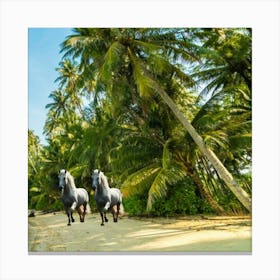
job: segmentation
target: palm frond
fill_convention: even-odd
[[[165,196],[167,191],[167,170],[165,169],[161,169],[158,173],[154,179],[152,184],[149,190],[148,196],[147,207],[147,211],[151,210],[153,204],[156,199],[160,198]]]
[[[87,164],[80,164],[75,166],[74,166],[69,169],[69,173],[70,172],[72,176],[77,177],[84,177],[89,176],[90,172],[89,174],[90,171]]]
[[[176,183],[184,178],[185,178],[185,170],[184,166],[178,163],[174,162],[169,162],[169,166],[165,168],[161,168],[161,169],[156,176],[149,190],[148,196],[147,207],[147,211],[151,211],[153,204],[157,199],[165,197],[169,186],[172,188]]]
[[[138,91],[140,96],[142,97],[146,97],[150,96],[153,91],[154,93],[154,81],[152,80],[146,75],[145,74],[144,66],[143,66],[141,61],[135,55],[131,49],[129,49],[129,56],[131,60],[133,68],[134,79],[137,86]]]
[[[161,168],[158,163],[153,163],[135,172],[129,176],[128,177],[123,183],[121,187],[122,192],[124,197],[128,197],[148,190],[154,180]]]
[[[250,150],[252,146],[252,134],[250,133],[245,133],[243,134],[235,135],[230,137],[229,139],[231,148],[234,150],[242,151],[243,150],[247,151],[249,147]]]
[[[108,49],[104,57],[103,62],[101,66],[99,71],[98,78],[99,79],[104,82],[108,83],[112,80],[113,72],[113,71],[116,66],[120,67],[120,63],[122,58],[122,54],[124,50],[124,46],[117,41],[114,41]]]

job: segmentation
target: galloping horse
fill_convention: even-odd
[[[59,188],[61,191],[61,198],[65,208],[66,213],[68,217],[68,226],[70,226],[72,220],[72,224],[75,221],[73,217],[73,211],[74,211],[76,207],[80,217],[80,222],[84,222],[86,212],[90,212],[89,199],[89,197],[87,191],[83,188],[76,188],[73,176],[67,171],[63,169],[59,171],[58,179],[59,177]],[[82,208],[83,205],[83,210]]]
[[[95,192],[94,196],[97,206],[98,210],[100,213],[102,221],[101,226],[104,226],[104,218],[106,223],[108,220],[106,216],[106,212],[111,209],[113,216],[113,221],[116,222],[118,221],[118,217],[119,213],[123,210],[122,199],[122,195],[119,189],[115,188],[110,188],[106,177],[103,172],[102,172],[97,169],[95,169],[92,174],[92,188],[93,188]]]

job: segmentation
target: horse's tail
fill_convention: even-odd
[[[86,214],[90,214],[91,212],[91,208],[89,202],[88,202],[86,206]]]
[[[125,213],[124,207],[122,202],[120,205],[120,215],[124,215]]]
[[[126,213],[125,212],[124,207],[122,201],[120,204],[119,215],[122,216]]]
[[[119,213],[120,216],[124,216],[125,212],[124,207],[122,201],[123,197],[122,196],[121,190],[119,189],[118,188],[119,194],[119,200],[120,204]]]

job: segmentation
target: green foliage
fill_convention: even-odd
[[[153,215],[158,216],[191,215],[201,213],[216,213],[219,205],[227,213],[240,213],[246,211],[227,188],[213,167],[206,161],[204,156],[161,97],[164,91],[192,124],[194,128],[202,137],[205,143],[218,157],[244,190],[250,194],[252,189],[251,174],[251,108],[251,34],[248,29],[228,28],[190,28],[75,28],[72,33],[62,44],[63,59],[59,64],[57,81],[59,86],[50,95],[52,102],[46,105],[48,112],[44,130],[49,144],[43,148],[34,133],[28,130],[28,207],[42,210],[51,209],[62,209],[59,192],[57,188],[57,171],[62,168],[68,169],[74,176],[77,187],[81,186],[90,191],[91,180],[90,175],[93,168],[99,168],[108,176],[111,186],[120,188],[124,195],[125,210],[131,215]],[[91,193],[91,209],[96,210]]]
[[[36,210],[51,210],[60,211],[64,209],[64,207],[59,196],[58,197],[54,197],[47,194],[49,193],[41,193],[41,194],[33,196],[30,203],[29,207]]]
[[[137,194],[130,197],[126,198],[123,199],[123,203],[125,211],[130,215],[135,216],[143,216],[147,215],[146,207],[146,203],[147,197],[144,195]]]
[[[146,204],[147,197],[144,195],[134,195],[128,198],[125,198],[124,201],[125,210],[131,215],[142,216],[162,216],[166,217],[188,215],[193,215],[201,213],[205,213],[209,214],[213,213],[208,203],[197,196],[195,190],[195,186],[190,179],[180,181],[175,185],[169,187],[167,191],[167,195],[163,197],[156,200],[149,211],[147,211]]]
[[[165,198],[157,200],[154,204],[151,210],[151,214],[157,216],[165,216],[184,215],[188,214],[189,215],[193,215],[199,213],[199,199],[195,193],[195,189],[194,185],[187,185],[183,180],[177,184],[169,188],[168,193]]]

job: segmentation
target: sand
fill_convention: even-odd
[[[251,216],[189,216],[177,218],[136,218],[125,216],[119,219],[118,223],[113,223],[112,214],[108,215],[109,221],[105,226],[100,226],[101,220],[98,213],[88,214],[84,223],[80,223],[77,214],[74,214],[75,222],[71,226],[67,226],[67,216],[62,212],[44,214],[36,213],[35,217],[28,217],[28,245],[29,253],[38,253],[67,252],[72,253],[76,252],[93,253],[109,252],[122,253],[139,253],[144,252],[159,253],[163,252],[184,253],[191,253],[195,252],[204,253],[218,252],[241,253],[251,253],[252,246],[251,233]]]

